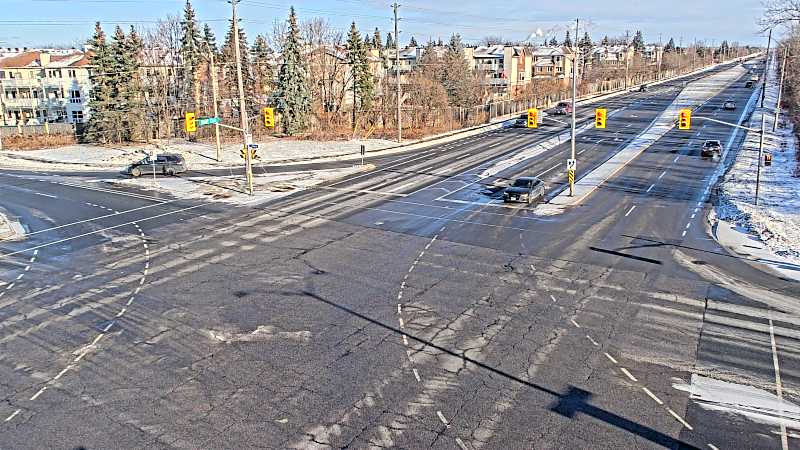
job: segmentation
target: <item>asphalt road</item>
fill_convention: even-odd
[[[551,195],[563,188],[563,164],[570,147],[567,141],[485,179],[479,176],[485,169],[566,130],[560,123],[533,130],[506,129],[415,152],[372,159],[378,169],[265,204],[234,207],[96,186],[89,175],[0,172],[0,202],[32,232],[24,242],[0,243],[0,419],[2,448],[261,448],[394,447],[417,448],[781,448],[782,429],[766,418],[755,420],[728,411],[743,405],[688,398],[692,377],[705,376],[775,393],[777,360],[783,397],[798,402],[797,286],[724,251],[712,240],[705,218],[714,196],[709,184],[720,163],[699,158],[699,146],[704,139],[742,140],[727,127],[699,123],[691,132],[672,130],[580,205],[558,215],[538,215],[529,207],[502,204],[490,187],[524,173],[542,176]],[[584,131],[578,141],[580,171],[601,164],[647,127],[681,90],[678,82],[609,100],[609,129]],[[735,122],[752,91],[737,81],[695,113]],[[719,110],[728,97],[741,106],[736,112]],[[775,417],[789,413],[762,408],[756,413]],[[786,447],[797,446],[789,421]]]

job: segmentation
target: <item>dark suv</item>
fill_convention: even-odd
[[[180,173],[185,172],[187,169],[185,161],[182,155],[165,153],[157,155],[155,161],[148,157],[140,161],[133,163],[126,168],[124,172],[132,176],[136,177],[153,172],[171,176]]]

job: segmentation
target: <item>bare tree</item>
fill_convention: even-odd
[[[800,21],[800,0],[768,0],[764,2],[765,11],[763,17],[759,22],[763,32],[778,25],[783,25],[795,22]]]

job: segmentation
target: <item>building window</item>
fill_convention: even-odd
[[[76,70],[71,70],[73,69],[69,70],[68,71],[68,77],[72,78],[76,78],[77,77],[76,72]]]
[[[4,71],[0,71],[0,79],[4,79],[5,77],[5,73]]]
[[[73,111],[71,112],[72,116],[72,121],[75,123],[82,123],[83,121],[84,116],[83,115],[83,111]]]

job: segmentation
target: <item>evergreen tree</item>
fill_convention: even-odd
[[[373,79],[369,68],[369,64],[367,54],[367,48],[360,38],[360,34],[356,26],[355,22],[353,22],[349,33],[346,47],[348,64],[350,65],[351,70],[353,101],[354,112],[360,109],[363,112],[370,108],[374,91]],[[353,126],[355,130],[356,123],[354,119]]]
[[[443,47],[444,45],[443,41],[442,41],[441,37],[439,37],[436,45],[439,47]]]
[[[292,6],[289,17],[289,28],[283,50],[283,63],[279,72],[278,83],[276,92],[277,106],[282,115],[281,122],[285,133],[291,135],[304,131],[308,125],[309,115],[311,111],[311,102],[304,69],[300,53],[300,38],[296,15]]]
[[[90,99],[88,106],[91,114],[87,125],[87,132],[84,137],[87,140],[104,143],[110,140],[109,132],[113,130],[111,122],[111,108],[113,104],[113,96],[112,92],[113,82],[111,78],[113,69],[113,62],[106,36],[99,22],[96,22],[94,35],[87,43],[91,48],[90,64],[93,68],[90,77],[92,84]]]
[[[588,32],[585,32],[583,38],[579,41],[578,45],[581,50],[583,54],[588,54],[591,50],[593,46],[594,45],[590,36]]]
[[[664,48],[664,52],[667,53],[671,53],[675,51],[676,49],[675,43],[673,38],[670,38],[670,39]]]
[[[383,48],[383,46],[381,34],[380,30],[376,27],[373,34],[372,48],[377,49],[379,50]]]
[[[450,104],[454,106],[465,107],[473,106],[478,100],[478,87],[477,80],[471,71],[464,55],[462,39],[459,34],[453,34],[449,42],[446,47],[446,52],[443,65],[441,82],[447,93]]]
[[[602,46],[606,46],[610,45],[610,40],[608,36],[606,34],[603,39],[601,43]]]
[[[390,31],[387,35],[386,47],[387,49],[394,48],[395,46],[395,44],[392,33]]]
[[[216,42],[216,38],[210,26],[207,23],[204,27],[203,40],[203,53],[210,52],[216,55],[218,51]]]
[[[246,98],[252,98],[256,91],[255,80],[249,58],[250,53],[245,32],[239,27],[235,27],[231,20],[230,24],[221,52],[221,59],[225,69],[225,82],[224,84],[230,98],[236,99],[234,103],[238,105],[238,81],[236,69],[236,54],[235,47],[234,30],[238,30],[239,36],[239,42],[242,72],[242,80]],[[258,109],[254,102],[249,102],[250,108],[250,113],[255,114]]]
[[[549,46],[554,47],[558,46],[558,42],[554,35],[549,42]]]
[[[563,46],[572,48],[572,42],[569,29],[566,32],[565,38],[562,44]]]
[[[413,35],[409,43],[409,47],[418,47],[418,44]]]
[[[181,22],[181,56],[183,64],[180,73],[180,77],[183,88],[182,96],[194,98],[195,102],[195,109],[199,114],[199,90],[196,89],[199,82],[199,67],[203,51],[202,46],[202,41],[196,20],[196,16],[191,4],[191,0],[186,0],[183,19]]]
[[[363,40],[363,44],[364,48],[368,50],[372,48],[372,38],[367,34],[365,34]]]
[[[635,34],[632,42],[635,52],[639,53],[643,52],[645,48],[645,44],[642,32],[638,30]]]
[[[259,34],[254,41],[251,51],[251,58],[253,62],[253,73],[255,80],[255,93],[260,96],[267,94],[271,88],[273,75],[272,58],[272,51],[265,36]]]
[[[143,127],[147,123],[142,92],[143,91],[140,74],[141,62],[141,53],[144,47],[143,40],[133,26],[131,26],[126,40],[124,66],[125,70],[129,75],[126,79],[126,87],[125,94],[126,100],[129,105],[129,110],[125,117],[125,128],[131,133],[127,136],[127,140],[146,140],[148,137]]]

